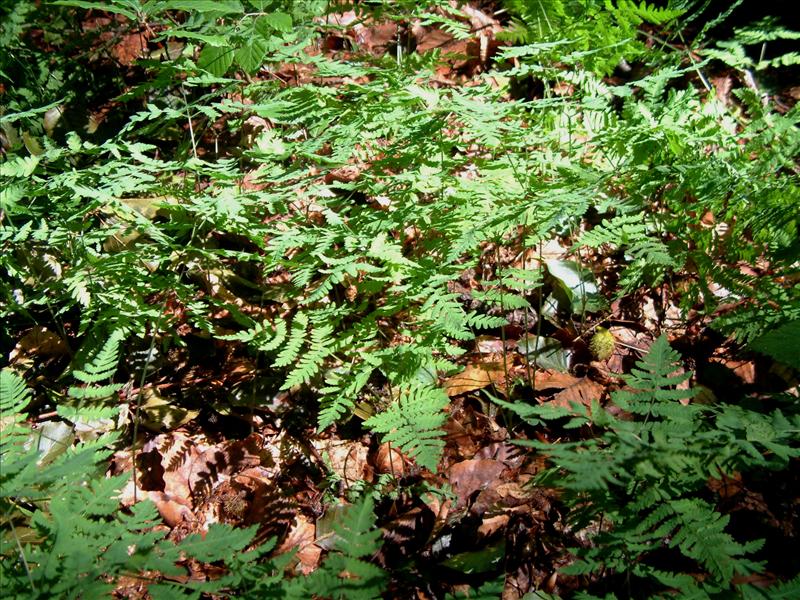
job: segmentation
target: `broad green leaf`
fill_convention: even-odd
[[[235,51],[235,61],[245,72],[250,74],[256,72],[261,66],[266,53],[266,43],[260,38],[254,37]]]
[[[580,266],[578,262],[552,259],[547,259],[545,263],[551,276],[558,282],[560,288],[569,301],[573,313],[596,310],[602,306],[602,299],[598,293],[598,288],[593,275],[589,269]]]
[[[237,0],[169,0],[158,4],[159,10],[175,10],[191,12],[225,14],[242,13],[244,10],[242,4]]]
[[[123,15],[133,21],[137,21],[137,15],[135,11],[121,7],[118,3],[106,4],[92,1],[78,0],[57,0],[51,3],[57,5],[96,10],[119,14]]]
[[[292,30],[293,23],[291,15],[281,12],[276,12],[264,15],[258,17],[255,23],[255,27],[259,34],[263,36],[266,40],[273,36],[272,35],[274,31],[289,32]]]
[[[570,351],[564,349],[561,343],[556,338],[540,337],[533,335],[529,335],[520,339],[517,345],[519,352],[526,356],[527,360],[531,363],[535,362],[538,368],[547,369],[554,369],[563,372],[569,372]]]
[[[198,32],[176,29],[167,32],[171,37],[195,40],[203,42],[208,45],[218,47],[228,47],[231,43],[229,37],[224,35],[217,35],[203,34]]]
[[[792,367],[800,370],[800,320],[795,320],[787,323],[762,335],[751,343],[751,347],[755,350],[763,354],[770,356],[776,360]]]
[[[198,67],[218,77],[225,75],[232,63],[234,58],[234,53],[232,49],[227,47],[219,47],[208,45],[203,48],[198,59]]]
[[[450,568],[466,574],[475,573],[483,573],[497,571],[502,567],[502,562],[505,557],[505,540],[499,542],[476,551],[466,552],[454,555],[443,562],[442,564]]]

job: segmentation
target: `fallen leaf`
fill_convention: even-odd
[[[445,390],[448,396],[452,397],[482,389],[491,385],[504,386],[506,374],[501,362],[482,362],[482,363],[469,365],[460,373],[448,379],[445,383]]]
[[[12,365],[21,359],[32,356],[39,357],[61,356],[69,353],[69,347],[62,337],[42,326],[36,326],[24,335],[9,354],[8,359]]]
[[[303,575],[307,575],[317,568],[322,551],[320,547],[315,544],[316,538],[316,526],[303,515],[300,514],[295,517],[295,522],[286,538],[276,551],[277,554],[283,554],[297,548],[295,556],[298,562],[298,566],[300,571]]]
[[[189,522],[197,520],[191,508],[187,499],[167,493],[157,491],[145,492],[145,495],[154,503],[164,521],[168,526],[173,527],[177,526],[180,522]]]
[[[139,424],[152,431],[170,430],[175,429],[189,422],[198,416],[200,411],[187,409],[176,405],[174,400],[163,396],[155,388],[147,387],[141,391],[140,398],[136,399],[140,403],[139,418]]]
[[[560,371],[554,370],[547,370],[541,373],[537,373],[534,379],[534,386],[536,390],[563,389],[576,385],[581,379]]]
[[[556,394],[551,403],[559,407],[570,408],[571,403],[576,403],[588,407],[590,406],[593,400],[599,400],[603,393],[605,387],[589,379],[583,378],[578,380],[575,384],[568,387]]]
[[[501,530],[507,525],[510,519],[509,514],[502,514],[489,517],[484,519],[478,530],[479,534],[484,537],[488,537]]]
[[[407,460],[400,451],[387,442],[384,442],[378,449],[375,460],[375,467],[378,473],[388,473],[398,478],[404,476],[405,472],[404,464]]]
[[[756,382],[756,366],[753,361],[737,360],[730,360],[720,357],[710,357],[708,362],[721,364],[739,378],[743,384],[752,385]]]
[[[501,339],[485,336],[479,336],[475,341],[475,347],[477,352],[483,354],[501,354],[505,351],[513,351],[516,347],[516,342],[513,340],[506,340],[505,342]]]
[[[470,459],[452,465],[449,470],[449,481],[454,486],[458,499],[458,505],[463,507],[474,492],[485,488],[495,481],[500,474],[507,467],[501,462],[489,459]]]
[[[359,441],[325,439],[316,441],[314,445],[319,452],[327,457],[329,465],[333,472],[345,481],[345,484],[350,484],[356,481],[370,479],[370,469],[367,463],[369,448]]]

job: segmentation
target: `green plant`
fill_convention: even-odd
[[[581,0],[558,0],[545,2],[540,0],[512,0],[506,3],[513,17],[511,28],[502,37],[522,44],[515,52],[524,56],[527,52],[572,64],[579,61],[587,70],[606,75],[613,71],[621,61],[632,62],[648,54],[638,37],[638,27],[644,23],[665,25],[676,20],[685,12],[685,8],[657,7],[644,1],[637,4],[630,0],[596,2]]]
[[[254,529],[236,529],[224,524],[212,525],[205,536],[193,533],[178,544],[163,539],[166,533],[153,528],[160,519],[155,506],[149,501],[140,502],[121,512],[117,495],[127,476],[103,477],[103,463],[111,453],[117,434],[105,435],[92,442],[81,442],[54,457],[50,453],[44,458],[30,442],[36,433],[24,426],[24,410],[31,400],[31,394],[23,379],[7,368],[0,371],[0,410],[3,426],[0,456],[3,466],[0,482],[0,506],[3,534],[0,540],[0,553],[4,558],[0,572],[5,596],[10,598],[99,597],[112,592],[122,576],[138,576],[147,571],[158,571],[160,577],[181,576],[186,571],[178,563],[190,557],[209,563],[229,558],[232,551],[244,551],[255,533]],[[238,568],[232,575],[212,582],[179,587],[168,583],[155,581],[150,586],[151,593],[169,593],[170,597],[193,597],[197,591],[221,591],[240,579],[247,563],[261,556],[271,548],[269,543],[230,562]]]
[[[442,410],[450,403],[443,390],[413,383],[409,388],[400,390],[398,397],[391,407],[366,420],[365,424],[375,432],[384,434],[384,440],[394,445],[402,451],[407,452],[421,466],[435,471],[444,442],[441,427],[445,421],[445,416]]]
[[[587,424],[598,430],[590,439],[552,444],[530,441],[518,442],[545,452],[554,466],[540,477],[540,484],[560,487],[571,510],[573,526],[579,530],[592,526],[592,545],[572,549],[576,559],[563,572],[588,576],[615,573],[624,576],[628,589],[649,589],[651,594],[666,594],[672,589],[690,597],[712,597],[723,592],[758,598],[758,589],[733,583],[736,576],[744,577],[764,570],[754,557],[764,540],[736,540],[726,529],[729,519],[705,495],[708,480],[765,468],[780,470],[800,454],[796,436],[800,416],[794,410],[788,417],[780,409],[759,411],[726,404],[713,407],[692,403],[693,391],[680,387],[691,374],[674,374],[680,359],[662,334],[625,380],[629,387],[612,394],[612,402],[625,415],[617,418],[596,403],[589,409],[578,410],[566,425],[570,430]],[[558,412],[504,404],[532,423],[564,418],[570,411]],[[700,577],[663,568],[668,553],[680,553],[699,569]]]
[[[543,320],[569,334],[577,321],[602,319],[611,300],[657,287],[737,339],[792,366],[797,360],[779,348],[800,318],[797,171],[799,110],[775,111],[750,89],[737,90],[728,107],[694,81],[708,65],[670,47],[642,43],[653,27],[680,30],[682,12],[700,3],[671,1],[664,9],[642,2],[509,2],[518,24],[506,38],[524,43],[499,49],[490,75],[464,87],[441,84],[439,53],[374,56],[316,52],[325,7],[323,3],[64,1],[39,12],[11,1],[9,24],[0,37],[3,90],[0,207],[0,309],[10,350],[32,327],[47,326],[78,354],[62,378],[46,385],[46,401],[61,421],[72,424],[117,417],[121,382],[133,378],[144,389],[150,372],[131,363],[131,348],[144,344],[167,353],[207,340],[247,357],[267,390],[216,390],[212,405],[242,401],[255,408],[280,391],[290,404],[310,396],[320,432],[352,419],[429,470],[440,465],[448,400],[440,385],[483,332],[504,338],[515,327],[539,341]],[[566,488],[580,525],[601,522],[596,547],[580,549],[573,573],[627,572],[646,589],[722,594],[732,589],[731,576],[759,570],[756,542],[731,538],[724,517],[702,492],[707,478],[756,468],[782,470],[796,453],[794,411],[761,411],[737,405],[695,406],[670,374],[676,358],[662,338],[628,382],[640,392],[618,392],[613,399],[632,419],[616,418],[596,406],[567,424],[593,427],[598,437],[545,448],[561,468],[548,481]],[[120,422],[94,442],[80,442],[44,466],[31,449],[24,416],[31,397],[17,375],[4,371],[3,495],[5,575],[19,597],[31,589],[89,595],[124,574],[173,573],[181,553],[151,530],[157,518],[148,504],[118,514],[114,495],[122,480],[102,478],[102,463],[124,439]],[[368,562],[380,545],[371,503],[347,510],[334,551],[309,580],[283,582],[283,559],[266,560],[269,545],[234,558],[222,556],[224,544],[246,549],[252,532],[215,526],[197,560],[227,559],[228,575],[193,590],[158,581],[150,586],[155,593],[231,592],[260,597],[309,594],[377,597],[391,575]],[[80,34],[86,7],[115,15],[104,34],[150,34],[130,70],[104,87],[92,76],[112,42]],[[358,17],[441,25],[462,38],[467,30],[448,3],[382,3],[353,7]],[[706,56],[751,68],[736,48],[795,35],[766,22],[738,33],[727,55],[709,48]],[[507,404],[536,426],[570,416],[567,410]],[[705,580],[661,568],[658,553],[685,556],[705,572]],[[84,101],[116,116],[101,135],[83,129]],[[28,378],[64,369],[34,355],[33,365],[15,367]],[[606,79],[622,59],[640,64],[628,83]],[[568,257],[547,259],[541,248],[556,240],[571,248]],[[94,68],[69,70],[72,42]],[[543,85],[541,94],[520,94],[517,85],[533,77]],[[69,543],[70,535],[86,539],[84,560]],[[598,264],[613,265],[600,284]]]
[[[367,495],[361,502],[347,507],[342,512],[340,518],[333,525],[334,544],[333,549],[321,566],[308,577],[296,580],[289,584],[287,597],[300,599],[309,597],[330,598],[336,600],[362,599],[369,600],[381,597],[386,581],[386,575],[384,571],[368,561],[378,550],[380,546],[381,530],[374,527],[373,500]]]

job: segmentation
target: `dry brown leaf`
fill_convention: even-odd
[[[449,481],[454,486],[458,499],[458,506],[464,506],[469,498],[475,491],[483,489],[492,484],[505,469],[505,465],[501,462],[489,459],[472,459],[453,464],[449,470]]]
[[[426,492],[421,495],[422,502],[423,501],[435,516],[437,522],[442,523],[446,522],[451,508],[452,502],[448,499],[444,499],[438,495],[428,492]]]
[[[69,353],[69,348],[66,342],[57,334],[48,330],[46,327],[36,326],[23,336],[10,353],[8,357],[9,362],[13,364],[23,358],[33,356],[40,357],[60,356]]]
[[[112,48],[111,52],[115,59],[125,66],[130,66],[142,56],[143,49],[147,49],[147,39],[149,36],[144,32],[127,34],[122,36],[121,41]]]
[[[316,529],[315,524],[311,522],[302,514],[298,514],[295,518],[295,522],[289,533],[281,545],[277,548],[277,554],[283,554],[297,548],[295,556],[298,561],[298,566],[301,573],[307,575],[317,568],[322,551],[320,547],[315,544],[316,536]]]
[[[514,351],[516,347],[517,343],[515,340],[506,340],[505,343],[502,339],[486,336],[478,336],[475,341],[475,348],[478,353],[485,354],[503,354],[505,348],[506,351]]]
[[[448,396],[452,397],[482,389],[491,385],[496,385],[501,387],[505,386],[506,371],[504,370],[501,355],[499,362],[484,362],[477,364],[468,365],[462,372],[446,380],[445,385],[445,390]]]
[[[526,458],[525,452],[521,451],[520,447],[504,441],[492,443],[479,449],[472,458],[481,458],[490,459],[502,462],[509,468],[516,468],[522,465]]]
[[[556,406],[570,408],[570,404],[575,403],[589,407],[592,401],[600,399],[604,390],[603,386],[589,379],[584,378],[578,380],[575,384],[564,389],[555,396],[551,402]]]
[[[730,360],[723,357],[710,357],[709,361],[715,363],[721,364],[739,378],[743,384],[750,385],[756,383],[756,366],[753,361],[737,360]]]
[[[331,469],[348,484],[360,480],[371,480],[371,473],[367,461],[369,448],[359,441],[326,439],[314,442],[314,446],[322,454],[327,455]]]
[[[171,527],[174,527],[183,522],[194,522],[196,518],[187,499],[170,494],[157,491],[145,492],[146,496],[154,503],[165,523]]]
[[[582,380],[569,374],[554,370],[545,370],[544,372],[536,374],[534,381],[534,386],[536,390],[563,389],[571,387],[578,383]]]
[[[726,74],[718,77],[711,77],[711,82],[714,86],[716,98],[721,102],[727,106],[730,102],[730,94],[732,87],[733,81],[731,76]]]
[[[478,529],[478,533],[484,537],[488,537],[501,530],[507,525],[510,519],[509,514],[501,514],[486,518],[485,517]]]
[[[498,484],[494,489],[498,496],[506,501],[506,504],[510,506],[515,506],[525,502],[529,499],[531,495],[529,491],[527,491],[519,481],[510,481],[508,482]]]
[[[382,444],[378,449],[375,460],[375,467],[378,473],[388,473],[398,478],[404,476],[405,472],[405,463],[407,460],[401,452],[387,442]]]

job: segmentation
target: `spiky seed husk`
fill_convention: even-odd
[[[589,347],[593,355],[600,361],[606,361],[613,355],[615,347],[615,340],[612,334],[607,329],[600,327],[598,327],[590,342]]]

